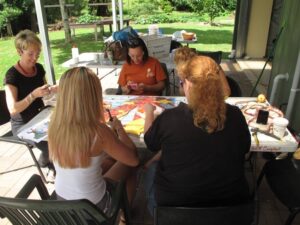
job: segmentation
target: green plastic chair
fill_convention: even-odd
[[[28,181],[15,198],[0,197],[0,217],[4,218],[5,217],[14,225],[30,225],[35,224],[44,225],[85,225],[89,224],[98,225],[104,225],[115,224],[121,208],[124,212],[126,224],[130,224],[129,209],[124,181],[119,182],[113,194],[113,209],[111,215],[107,216],[98,208],[94,204],[89,201],[84,199],[80,200],[53,200],[54,193],[50,196],[40,176],[34,174]],[[37,200],[27,199],[28,197],[36,188],[42,200]]]

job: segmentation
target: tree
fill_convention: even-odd
[[[60,7],[62,19],[65,33],[65,42],[67,43],[71,43],[72,41],[70,28],[69,24],[69,20],[66,8],[66,5],[65,0],[59,0]]]
[[[225,11],[222,4],[222,0],[190,0],[190,3],[195,12],[200,13],[207,13],[210,19],[210,24],[213,25],[213,22],[216,17],[221,15],[221,13]]]
[[[10,36],[14,35],[13,34],[11,22],[15,19],[20,15],[22,14],[22,10],[17,6],[16,5],[15,1],[10,1],[0,0],[0,30],[1,30],[6,27],[7,33]]]
[[[210,23],[212,26],[214,18],[221,15],[222,12],[224,12],[224,9],[222,5],[220,0],[203,0],[203,11],[209,15],[210,19]]]

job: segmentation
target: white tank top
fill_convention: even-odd
[[[96,204],[102,199],[105,193],[106,189],[106,185],[105,181],[102,176],[102,170],[101,165],[103,153],[100,155],[95,157],[91,157],[91,163],[89,167],[85,168],[64,168],[60,167],[58,163],[54,161],[55,170],[56,168],[55,189],[56,193],[63,198],[67,200],[87,199]]]

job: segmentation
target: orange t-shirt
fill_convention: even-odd
[[[143,63],[139,64],[135,64],[133,63],[129,64],[126,62],[122,67],[119,78],[118,83],[121,86],[126,86],[128,81],[131,81],[138,84],[139,83],[143,83],[147,85],[152,85],[156,84],[160,81],[162,81],[166,79],[166,77],[164,71],[161,66],[159,61],[153,57],[149,57],[147,61],[143,64]],[[145,92],[141,93],[140,91],[132,90],[131,90],[130,94],[135,95],[158,95],[161,93],[153,92]]]

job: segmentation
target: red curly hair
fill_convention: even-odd
[[[224,95],[220,77],[219,72],[220,68],[211,58],[203,56],[194,56],[187,62],[179,68],[179,75],[180,79],[184,81],[186,79],[192,83],[191,87],[188,91],[188,104],[192,111],[193,111],[194,125],[202,128],[208,132],[208,133],[212,133],[223,129],[226,118],[226,105],[224,99]]]

